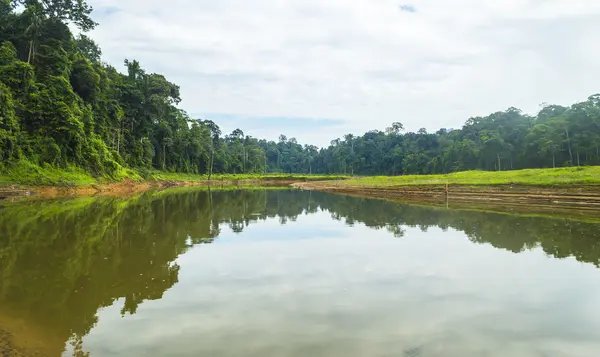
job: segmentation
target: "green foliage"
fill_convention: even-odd
[[[385,132],[372,131],[358,137],[345,135],[345,140],[335,139],[329,147],[320,151],[317,160],[317,172],[323,173],[350,172],[362,175],[390,175],[441,174],[467,170],[503,171],[530,168],[544,168],[566,166],[600,165],[600,95],[593,95],[583,102],[575,104],[570,107],[546,106],[535,116],[524,115],[515,107],[483,117],[470,118],[461,129],[453,130],[441,129],[435,133],[428,133],[424,128],[415,133],[401,134],[402,124],[396,123]]]
[[[35,7],[46,17],[56,21],[72,23],[79,27],[82,31],[91,31],[97,24],[91,19],[90,15],[93,10],[94,9],[83,0],[13,0],[13,2],[26,7]]]
[[[78,58],[74,61],[70,75],[70,82],[74,92],[76,93],[87,103],[95,102],[100,93],[100,82],[101,78],[92,65],[84,58]]]
[[[101,59],[102,52],[98,45],[89,37],[81,33],[75,40],[75,45],[80,54],[81,54],[86,58],[91,61],[95,63],[100,63]]]
[[[0,174],[0,184],[11,184],[16,182],[29,185],[43,185],[62,186],[85,185],[93,184],[97,182],[95,178],[91,176],[88,172],[75,166],[69,166],[61,168],[57,168],[47,163],[41,167],[24,159],[15,163],[5,165],[2,176]]]
[[[0,157],[4,167],[18,167],[22,161],[38,167],[50,166],[57,169],[76,167],[99,179],[121,177],[128,170],[147,172],[161,171],[161,175],[198,175],[197,179],[213,179],[221,175],[292,174],[392,175],[443,174],[468,170],[503,171],[530,168],[600,165],[600,95],[590,96],[586,101],[567,107],[552,105],[544,107],[536,116],[523,115],[516,107],[482,117],[469,118],[461,129],[453,130],[406,132],[402,123],[395,122],[384,132],[375,130],[358,137],[348,133],[325,148],[299,144],[296,139],[280,135],[278,142],[256,139],[237,129],[227,135],[212,121],[193,118],[177,107],[181,100],[179,87],[160,74],[146,72],[137,60],[124,60],[125,74],[101,62],[101,50],[91,38],[81,34],[75,38],[67,25],[72,24],[87,32],[96,25],[90,17],[91,7],[83,0],[0,0]]]
[[[11,64],[15,62],[17,58],[17,51],[15,47],[10,42],[6,41],[5,40],[0,47],[0,65],[2,66],[6,66]]]
[[[0,158],[1,162],[5,162],[15,157],[16,156],[17,138],[16,136],[19,131],[18,123],[15,112],[15,107],[10,90],[7,86],[0,82]]]

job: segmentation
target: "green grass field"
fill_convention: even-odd
[[[112,177],[95,177],[81,168],[71,166],[64,168],[57,168],[50,165],[39,166],[24,160],[0,169],[0,186],[14,185],[45,186],[83,186],[106,182],[121,181],[128,178],[137,181],[142,180],[142,177],[134,170],[122,168]]]
[[[89,173],[77,167],[58,168],[48,165],[42,167],[26,161],[22,161],[0,170],[0,186],[16,185],[39,186],[63,186],[67,187],[80,186],[87,186],[102,183],[118,182],[128,179],[135,181],[179,181],[198,182],[208,180],[208,175],[202,175],[164,172],[155,170],[139,170],[123,168],[112,177],[94,177]],[[280,181],[287,180],[307,181],[324,180],[337,180],[347,178],[349,176],[337,175],[319,175],[269,173],[265,174],[213,174],[210,180],[219,181],[258,180]]]
[[[417,175],[395,176],[378,176],[355,178],[339,182],[338,185],[374,187],[417,185],[441,185],[445,184],[474,185],[500,185],[505,184],[550,186],[587,185],[600,185],[600,165],[590,167],[576,167],[549,169],[530,169],[498,172],[480,171],[468,171],[442,175]]]
[[[335,185],[374,187],[416,185],[438,185],[449,184],[472,185],[497,185],[506,184],[558,186],[579,185],[600,185],[600,166],[576,167],[550,169],[532,169],[496,172],[484,171],[468,171],[442,175],[373,176],[352,178],[342,175],[320,175],[269,173],[265,174],[214,174],[211,179],[215,181],[260,180],[277,181],[281,180],[314,181],[339,180]],[[165,172],[154,170],[146,170],[122,169],[112,177],[95,177],[77,167],[57,168],[47,165],[40,167],[26,161],[22,161],[0,171],[0,186],[14,185],[49,186],[83,186],[101,183],[116,182],[128,179],[136,181],[206,181],[209,176],[190,174]]]

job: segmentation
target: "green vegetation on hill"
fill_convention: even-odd
[[[237,129],[225,135],[216,123],[207,119],[193,118],[180,108],[180,88],[162,75],[145,70],[138,61],[126,59],[121,70],[101,61],[101,48],[85,33],[98,25],[91,19],[92,9],[84,0],[0,0],[0,183],[81,184],[106,180],[138,179],[150,176],[204,175],[208,178],[215,174],[259,174],[263,173],[389,175],[442,174],[470,170],[502,171],[518,169],[600,165],[600,94],[590,96],[585,101],[568,106],[546,105],[536,116],[526,115],[514,107],[482,117],[470,117],[460,129],[441,129],[432,134],[426,130],[404,133],[401,122],[396,122],[384,131],[372,130],[360,136],[349,134],[332,141],[330,146],[320,149],[313,145],[304,145],[282,134],[277,142],[254,138]],[[83,33],[75,35],[70,31],[69,24]],[[486,179],[484,174],[466,174]]]
[[[384,132],[371,131],[361,136],[345,135],[343,140],[337,139],[332,141],[332,145],[320,152],[316,160],[317,172],[345,172],[363,175],[441,174],[469,170],[501,171],[531,168],[545,168],[600,165],[600,94],[591,96],[585,101],[566,107],[555,105],[547,105],[535,116],[527,115],[514,107],[482,117],[470,117],[460,129],[439,129],[435,134],[421,128],[418,132],[403,133],[402,123],[395,123]]]
[[[0,186],[12,184],[19,184],[35,186],[63,186],[67,187],[78,186],[86,186],[95,184],[111,182],[115,180],[129,179],[135,181],[177,181],[196,182],[208,180],[208,175],[187,173],[169,172],[154,170],[145,170],[121,168],[115,175],[95,177],[81,168],[71,165],[64,168],[57,168],[47,164],[40,166],[32,164],[27,161],[19,161],[6,169],[0,176]],[[250,173],[246,174],[213,174],[211,180],[216,182],[225,181],[250,180],[285,181],[301,181],[334,180],[345,179],[350,176],[338,175],[319,175],[271,173]]]

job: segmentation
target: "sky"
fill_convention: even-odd
[[[516,107],[527,113],[536,113],[542,103],[570,105],[600,91],[600,48],[596,40],[600,37],[600,0],[415,0],[408,2],[388,0],[87,0],[95,9],[92,17],[101,24],[90,34],[102,48],[104,60],[120,69],[125,58],[138,60],[147,71],[160,73],[181,87],[182,108],[194,117],[215,120],[226,134],[239,127],[248,135],[275,140],[282,133],[301,142],[323,146],[347,133],[360,134],[373,129],[383,130],[398,120],[411,132],[419,129],[460,128],[468,118]]]

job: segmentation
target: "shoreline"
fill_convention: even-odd
[[[427,185],[405,185],[385,186],[340,184],[339,182],[323,181],[321,182],[305,182],[292,184],[294,187],[305,190],[314,190],[370,198],[384,199],[409,204],[423,204],[456,208],[467,207],[477,207],[481,209],[492,208],[496,211],[514,212],[519,211],[542,211],[551,212],[576,210],[589,213],[600,212],[600,185],[558,185],[552,186],[520,185],[471,185],[457,184],[441,185],[437,184]]]
[[[26,185],[12,184],[0,186],[0,200],[11,197],[27,197],[32,196],[46,198],[54,198],[79,196],[81,197],[103,195],[108,196],[125,196],[140,193],[151,190],[161,190],[178,187],[215,187],[236,186],[241,188],[252,185],[269,187],[278,186],[292,186],[297,183],[302,183],[306,181],[302,179],[276,179],[267,177],[260,179],[229,179],[197,180],[193,181],[187,180],[158,180],[136,181],[128,179],[121,182],[111,182],[86,185],[60,186],[56,185]]]
[[[212,186],[210,187],[237,186],[241,188],[248,185],[263,186],[288,186],[304,190],[313,190],[366,197],[422,202],[432,201],[436,202],[451,201],[485,202],[490,203],[571,205],[578,207],[600,208],[600,185],[590,184],[527,185],[523,184],[484,184],[480,185],[458,184],[424,184],[380,186],[365,184],[349,184],[340,180],[307,180],[303,178],[264,178],[196,180],[156,179],[138,181],[129,179],[119,182],[111,182],[82,185],[32,185],[10,184],[0,185],[0,198],[15,196],[37,196],[50,197],[73,196],[116,195],[133,194],[156,189],[160,190],[175,187]]]
[[[400,203],[432,206],[436,207],[510,213],[563,215],[574,217],[592,217],[600,213],[600,184],[576,184],[538,185],[516,184],[484,184],[480,185],[458,184],[438,184],[392,185],[384,186],[365,183],[355,184],[350,181],[326,179],[310,180],[303,178],[263,178],[233,179],[222,178],[209,180],[183,180],[154,179],[143,181],[127,179],[121,182],[113,182],[66,186],[4,185],[0,187],[0,199],[17,199],[24,197],[50,198],[104,196],[129,196],[147,191],[183,187],[237,187],[241,189],[251,186],[278,187],[291,187],[303,190],[313,190],[367,198],[384,199]]]

